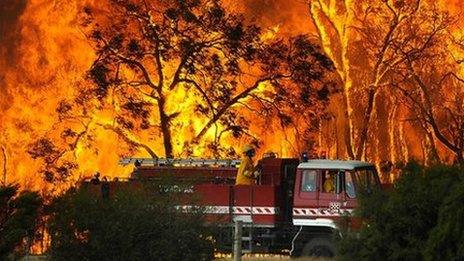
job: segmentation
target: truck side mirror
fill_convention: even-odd
[[[342,193],[344,185],[345,185],[345,172],[343,171],[339,171],[336,176],[336,194],[338,194]]]

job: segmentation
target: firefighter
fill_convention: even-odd
[[[256,184],[256,179],[258,174],[259,173],[255,172],[255,168],[253,162],[253,158],[255,155],[255,149],[250,145],[245,145],[242,151],[243,155],[241,159],[240,167],[239,168],[237,174],[236,181],[235,185],[251,185]]]
[[[323,185],[324,192],[329,193],[335,192],[334,191],[335,187],[334,186],[334,180],[333,182],[334,177],[328,170],[325,174],[325,181]]]

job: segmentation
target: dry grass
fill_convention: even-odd
[[[242,256],[242,261],[266,261],[268,260],[273,261],[284,260],[305,261],[332,261],[335,259],[329,258],[309,257],[296,258],[292,259],[291,260],[289,256],[269,255],[246,255]],[[229,257],[221,257],[214,260],[221,261],[233,261],[233,257],[227,256]]]
[[[242,261],[268,261],[266,260],[273,261],[285,260],[290,261],[290,260],[294,261],[333,261],[336,259],[330,258],[307,257],[289,259],[291,258],[289,256],[279,255],[247,255],[247,254],[242,256]],[[48,259],[46,255],[30,255],[28,258],[24,257],[19,260],[23,261],[27,261],[25,260],[34,261],[44,261]],[[230,254],[229,256],[221,257],[216,257],[215,261],[233,261],[233,259]]]

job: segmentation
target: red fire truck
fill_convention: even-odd
[[[189,187],[169,187],[170,191],[181,193],[191,197],[195,196],[199,198],[197,204],[203,207],[208,220],[215,220],[216,239],[220,252],[230,252],[233,242],[233,226],[236,221],[243,221],[242,249],[247,252],[256,253],[286,253],[292,256],[308,255],[325,256],[332,256],[336,253],[331,237],[337,229],[337,221],[343,217],[352,226],[359,222],[349,217],[357,205],[357,193],[361,190],[370,190],[380,188],[380,182],[374,165],[366,162],[317,159],[301,162],[297,159],[268,157],[260,160],[259,165],[261,173],[256,185],[234,185],[239,161],[235,160],[179,159],[152,159],[130,158],[121,160],[121,164],[135,164],[131,180],[140,180],[158,178],[167,174],[175,180],[192,180]],[[188,205],[177,206],[186,212],[194,206]]]

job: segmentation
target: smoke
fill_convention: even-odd
[[[14,62],[15,51],[15,47],[17,43],[20,39],[19,26],[18,20],[24,11],[27,4],[27,0],[2,0],[3,2],[0,6],[0,45],[2,49],[2,57],[6,58],[6,63],[10,63]]]
[[[23,13],[27,5],[27,0],[2,0],[0,7],[0,112],[2,112],[9,108],[11,104],[11,99],[10,99],[6,81],[6,75],[9,69],[15,66],[17,52],[15,48],[21,40],[19,19]]]

